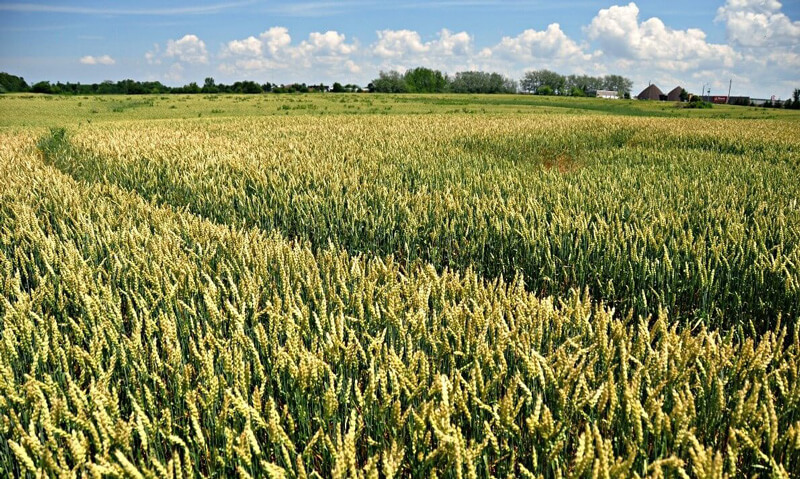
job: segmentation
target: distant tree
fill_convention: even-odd
[[[309,88],[305,83],[299,84],[294,82],[293,84],[277,86],[273,86],[272,93],[309,93]]]
[[[603,79],[599,77],[595,77],[586,75],[573,75],[565,76],[565,89],[571,96],[575,88],[582,90],[586,94],[593,91],[603,89]]]
[[[548,85],[544,85],[537,88],[536,93],[538,95],[554,95],[554,91],[553,88]]]
[[[332,86],[332,90],[331,91],[335,93],[341,93],[346,91],[342,84],[338,82],[334,82]]]
[[[273,85],[269,82],[267,82],[261,85],[261,89],[264,93],[268,93],[272,91],[273,87]]]
[[[523,91],[540,94],[563,94],[566,82],[566,78],[558,73],[544,69],[543,70],[527,71],[519,83]],[[540,92],[539,90],[545,87],[548,87],[547,93]]]
[[[208,77],[204,79],[204,84],[202,88],[202,93],[218,93],[219,89],[216,84],[214,79],[212,77]]]
[[[141,82],[138,82],[131,79],[127,79],[118,82],[113,86],[114,93],[123,94],[144,94],[149,92],[147,90]]]
[[[54,93],[52,87],[49,81],[41,81],[34,84],[31,89],[35,93],[50,94]]]
[[[680,99],[683,103],[684,102],[688,101],[689,95],[689,94],[686,90],[682,88],[680,94]]]
[[[457,72],[450,83],[450,91],[457,93],[515,93],[517,88],[516,82],[497,73],[490,73],[479,71],[469,71],[465,72]]]
[[[702,109],[712,108],[713,104],[709,102],[704,101],[702,97],[698,95],[690,95],[689,103],[683,107],[687,108]]]
[[[626,93],[630,93],[633,86],[633,81],[623,76],[611,74],[613,75],[607,75],[603,77],[603,89],[615,91],[622,97]]]
[[[553,90],[553,94],[557,94],[560,95],[565,93],[565,83],[566,81],[564,76],[555,72],[547,70],[542,70],[543,80],[543,86],[547,86]]]
[[[407,91],[414,93],[441,93],[447,90],[448,84],[447,77],[440,71],[422,67],[418,67],[410,70],[407,70],[403,77]]]
[[[399,72],[392,70],[393,71],[385,72],[381,71],[378,78],[372,81],[370,91],[381,93],[403,93],[408,91],[403,77]]]
[[[583,89],[576,86],[572,86],[569,92],[570,97],[571,96],[580,97],[585,97],[586,93]]]
[[[231,92],[235,93],[244,94],[255,94],[262,93],[262,87],[254,81],[244,80],[246,81],[242,81],[236,82],[231,86]]]
[[[25,81],[24,78],[9,74],[4,72],[0,72],[0,90],[6,92],[24,92],[29,91],[30,87]]]
[[[521,79],[519,83],[522,91],[529,93],[536,93],[537,89],[542,86],[542,82],[541,77],[539,71],[527,71]]]
[[[111,94],[115,93],[116,88],[113,82],[109,80],[102,81],[100,84],[96,85],[95,92],[99,94]]]
[[[168,93],[171,89],[157,81],[155,82],[146,82],[146,87],[151,94]]]

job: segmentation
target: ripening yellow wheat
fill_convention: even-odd
[[[171,477],[737,477],[764,474],[794,478],[800,468],[800,327],[798,125],[778,121],[706,121],[699,135],[694,120],[553,115],[461,115],[326,117],[118,122],[64,130],[0,133],[0,475]]]

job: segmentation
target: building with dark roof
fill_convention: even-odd
[[[670,101],[681,101],[681,94],[683,90],[682,86],[677,86],[677,87],[670,91],[667,95],[667,100]]]
[[[642,100],[655,100],[657,101],[662,99],[662,97],[667,98],[663,93],[655,84],[651,84],[640,93],[637,97],[637,99]]]

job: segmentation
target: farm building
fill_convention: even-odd
[[[618,99],[619,95],[617,91],[609,90],[598,90],[594,93],[597,98],[612,99]]]
[[[749,106],[751,103],[751,98],[748,96],[730,96],[728,99],[728,104],[734,105],[745,106]]]
[[[667,101],[681,101],[681,93],[684,89],[680,86],[677,86],[667,94]]]
[[[662,96],[666,100],[666,96],[655,84],[651,84],[640,93],[637,97],[637,99],[642,100],[662,100]]]

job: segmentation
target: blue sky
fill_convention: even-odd
[[[441,0],[398,3],[363,0],[286,2],[258,1],[162,1],[112,2],[70,0],[0,2],[0,70],[24,76],[28,82],[42,80],[93,82],[124,79],[158,80],[171,85],[200,82],[209,75],[224,83],[244,79],[278,82],[335,82],[367,84],[381,70],[431,66],[451,73],[471,69],[498,71],[516,79],[529,69],[549,68],[563,73],[622,74],[634,79],[636,91],[653,81],[666,91],[679,84],[697,92],[703,83],[711,83],[714,91],[725,94],[729,79],[733,79],[733,94],[786,97],[800,82],[800,2],[771,0],[695,0],[622,2],[567,0],[562,2],[544,1]]]

